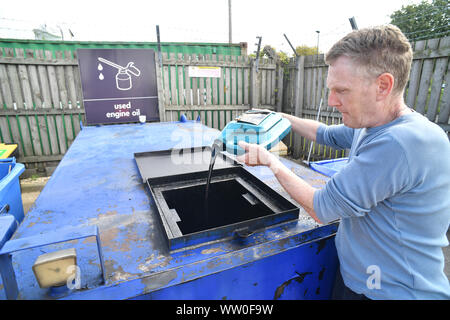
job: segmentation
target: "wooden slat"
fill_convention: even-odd
[[[284,71],[281,64],[278,65],[277,73],[277,77],[276,94],[276,100],[277,112],[282,112],[283,100],[283,94],[284,86],[283,88],[284,76]]]
[[[181,63],[179,62],[183,61],[183,57],[182,53],[178,53],[177,66],[178,87],[179,100],[179,104],[181,105],[185,105],[186,103],[185,95],[184,80],[184,73],[183,66],[179,64]]]
[[[82,88],[80,74],[78,65],[73,67],[73,72],[75,81],[75,85],[77,94],[77,105],[79,105],[83,108],[84,108],[83,101],[82,92]],[[75,59],[76,61],[77,57],[76,51],[73,51],[72,54],[74,61]]]
[[[60,154],[59,138],[57,130],[56,116],[47,116],[43,119],[47,127],[48,132],[48,136],[50,141],[51,154]],[[49,105],[45,104],[45,107],[50,108],[56,109],[55,106],[59,105],[59,94],[57,86],[56,76],[54,66],[47,66],[46,71],[48,79],[50,94],[51,101]],[[52,60],[52,51],[44,51],[44,59]]]
[[[265,86],[265,103],[263,104],[269,105],[271,104],[270,100],[271,86],[271,70],[265,70],[266,75],[265,83],[264,88]],[[266,62],[267,63],[268,63],[267,59]]]
[[[206,104],[211,104],[212,98],[212,79],[215,79],[213,78],[205,78],[206,99]],[[205,56],[206,61],[209,61],[211,58],[210,54]]]
[[[171,98],[171,105],[179,105],[178,100],[177,80],[177,69],[175,64],[174,64],[169,67],[170,74],[170,78]],[[175,53],[170,53],[171,60],[175,58]],[[175,62],[176,64],[176,59]]]
[[[432,78],[432,83],[429,101],[428,104],[427,117],[429,120],[434,122],[436,120],[437,110],[440,98],[441,97],[442,85],[448,63],[448,57],[443,58],[439,58],[436,60],[435,67]],[[439,48],[445,48],[450,46],[450,36],[441,40],[439,44]]]
[[[317,88],[317,80],[318,68],[313,68],[311,72],[312,74],[311,84],[310,103],[309,107],[312,109],[317,110],[318,103],[316,102]],[[314,56],[309,56],[312,58],[314,58]]]
[[[6,68],[10,85],[12,96],[13,101],[15,104],[15,108],[23,108],[24,99],[23,98],[19,78],[17,67],[16,65],[7,65]],[[10,57],[14,57],[14,49],[10,48],[5,48],[5,54]]]
[[[12,93],[9,79],[7,70],[5,65],[0,64],[0,86],[1,92],[0,92],[3,98],[3,102],[7,108],[12,109],[13,107],[13,97]],[[3,104],[2,107],[3,109]]]
[[[236,77],[237,85],[237,103],[238,105],[242,105],[243,103],[243,94],[244,90],[243,77],[243,68],[236,68],[237,73]],[[237,63],[242,64],[242,56],[238,56],[237,59]]]
[[[219,104],[219,79],[217,78],[212,78],[212,104],[216,104],[215,105]],[[216,61],[217,57],[216,55],[213,55],[211,59],[213,59],[213,61]],[[223,72],[223,68],[221,68],[221,73]]]
[[[53,90],[57,90],[57,94],[56,92],[51,95],[55,98],[58,97],[58,101],[54,100],[53,108],[58,109],[62,109],[68,104],[67,93],[65,86],[65,81],[64,70],[62,66],[49,66],[49,73],[50,75],[53,71],[51,70],[53,67],[56,80],[57,85],[53,87]],[[65,125],[65,120],[63,115],[54,115],[55,124],[55,128],[57,132],[57,136],[59,149],[59,153],[64,154],[67,150],[67,143]],[[56,51],[55,54],[58,59],[62,59],[62,51]]]
[[[306,96],[305,97],[305,107],[309,109],[310,108],[311,108],[312,103],[311,99],[312,81],[312,69],[305,69],[305,79],[306,83],[305,92]]]
[[[66,108],[68,105],[68,93],[66,83],[64,66],[54,66],[55,70],[58,87],[59,93],[59,102],[57,106],[61,106],[62,108]],[[61,51],[55,51],[55,55],[57,59],[63,59],[63,52]]]
[[[272,82],[271,85],[270,104],[274,106],[276,106],[276,96],[277,88],[276,90],[277,78],[277,74],[278,70],[277,69],[271,71],[271,78]]]
[[[263,104],[267,104],[266,100],[267,82],[267,70],[261,69],[260,68],[259,72],[261,76],[260,89],[261,94],[260,95],[260,103]],[[260,61],[260,65],[263,65],[265,62],[265,60],[261,59]]]
[[[163,84],[165,101],[165,105],[167,106],[172,105],[170,97],[170,93],[169,76],[169,67],[167,66],[163,66]],[[167,53],[163,52],[162,54],[163,58],[167,56]]]
[[[219,83],[219,91],[218,89],[219,97],[219,105],[224,105],[225,98],[225,82],[224,80],[226,76],[226,68],[222,67],[221,78],[220,76]],[[221,62],[223,61],[223,55],[218,55],[218,59],[220,63]]]
[[[67,89],[68,99],[71,105],[70,108],[72,108],[76,107],[77,103],[77,90],[76,86],[74,70],[73,66],[68,65],[64,67],[66,79]],[[70,54],[72,52],[68,51],[65,51],[65,60],[70,61],[72,61],[72,58]]]
[[[410,108],[415,108],[415,104],[417,93],[419,86],[420,77],[422,66],[423,61],[419,59],[420,60],[413,60],[411,68],[409,83],[407,92],[406,103]],[[420,41],[415,44],[415,50],[424,50],[426,41]]]
[[[447,67],[447,70],[445,78],[445,83],[446,85],[443,92],[440,104],[440,110],[438,118],[438,123],[444,124],[448,124],[450,121],[449,117],[450,115],[450,62]]]
[[[29,91],[30,89],[29,97],[26,96],[25,100],[30,102],[27,102],[27,109],[33,109],[37,106],[41,106],[42,102],[40,94],[39,79],[38,81],[37,67],[31,64],[27,66],[24,65],[28,75],[29,85]],[[40,136],[38,120],[36,116],[30,116],[26,118],[31,133],[32,147],[33,151],[33,155],[37,156],[41,156],[43,154],[42,150],[43,150]],[[34,50],[26,50],[26,59],[30,60],[34,60]],[[24,84],[24,88],[28,85]]]
[[[424,115],[426,108],[426,104],[428,99],[428,95],[430,84],[432,74],[434,66],[434,59],[428,59],[424,61],[422,71],[419,88],[418,93],[417,101],[415,110],[420,113]],[[432,49],[436,49],[438,45],[438,39],[433,39],[428,41],[428,48]]]
[[[36,110],[43,110],[50,109],[51,105],[51,100],[48,79],[46,68],[44,65],[38,65],[36,69],[38,80],[39,90],[36,94],[40,97],[40,103],[35,99],[36,106]],[[48,134],[47,125],[45,116],[35,116],[37,126],[41,144],[43,155],[51,155],[50,144],[50,138]],[[41,50],[37,50],[35,53],[35,57],[39,59],[44,59],[44,52]],[[36,83],[33,84],[36,85]]]
[[[317,84],[316,101],[316,105],[319,106],[320,104],[321,99],[323,99],[323,77],[324,79],[323,72],[323,68],[318,68],[317,73],[318,71],[317,78]],[[323,110],[322,111],[323,113]]]
[[[244,57],[245,64],[248,66],[244,68],[243,75],[243,82],[244,98],[244,102],[243,100],[244,105],[248,105],[249,104],[250,84],[250,67],[249,69],[248,64],[249,62],[248,57]]]
[[[200,104],[199,89],[199,78],[193,77],[191,77],[192,90],[193,104],[194,105],[198,105]],[[191,61],[194,62],[198,61],[198,59],[197,55],[193,54],[191,57]]]
[[[238,92],[237,87],[237,68],[230,68],[231,78],[230,86],[231,92],[231,99],[230,104],[232,105],[236,105],[237,103]],[[233,57],[233,61],[237,64],[236,57]]]
[[[10,81],[14,103],[13,102],[14,109],[26,109],[25,100],[24,96],[26,95],[28,104],[32,105],[31,91],[28,79],[28,73],[25,66],[21,65],[8,65],[7,68],[8,76]],[[18,136],[16,132],[16,138],[19,142],[19,149],[23,153],[19,156],[33,156],[33,150],[32,141],[26,116],[16,116],[14,120],[10,119],[10,123],[13,127],[13,123],[17,122]],[[16,55],[22,58],[24,57],[24,53],[23,49],[18,49],[15,53],[13,49],[9,49],[4,51],[9,57],[13,57]]]
[[[165,111],[184,111],[188,112],[193,111],[205,111],[203,110],[210,111],[231,110],[237,110],[235,111],[243,110],[247,110],[251,107],[250,106],[228,105],[214,105],[208,104],[210,105],[204,105],[182,106],[168,106]]]
[[[20,85],[22,89],[23,100],[25,104],[25,106],[18,106],[21,108],[29,109],[33,108],[33,104],[32,93],[29,76],[27,67],[24,65],[18,65],[17,68],[19,77]],[[22,49],[16,49],[16,54],[23,57],[24,55],[24,50]]]
[[[199,90],[199,103],[200,105],[204,105],[205,103],[205,78],[201,77],[202,78],[198,78]],[[199,55],[199,60],[204,61],[204,56],[200,54]]]
[[[40,66],[37,66],[38,77],[40,86],[41,93],[42,107],[47,108],[51,108],[52,103],[51,102],[50,85],[46,66],[42,65],[38,65]],[[36,57],[43,59],[44,59],[45,55],[43,51],[39,50],[35,52]],[[38,104],[37,107],[41,107]]]
[[[30,84],[31,88],[31,92],[33,104],[29,107],[41,107],[42,105],[42,95],[40,87],[38,74],[37,67],[36,65],[28,65],[28,71]],[[34,60],[34,51],[32,50],[27,50],[26,53],[27,55],[27,59],[32,60]]]
[[[66,61],[58,59],[52,59],[48,60],[40,59],[29,59],[22,57],[24,56],[18,57],[1,57],[0,55],[0,64],[9,65],[35,65],[33,66],[42,65],[46,66],[49,65],[60,66],[64,66],[68,65],[73,66],[79,64],[75,61]]]
[[[189,76],[189,68],[188,66],[184,66],[184,79],[185,91],[186,105],[191,105],[193,104],[192,99],[191,79]],[[184,59],[189,59],[189,55],[185,55]]]
[[[225,83],[225,89],[224,87],[225,93],[225,104],[227,105],[231,105],[231,70],[228,66],[225,71],[226,72]],[[231,57],[227,57],[228,60]]]
[[[61,148],[61,152],[64,154],[70,145],[74,138],[73,135],[72,124],[70,116],[60,115],[62,116],[57,116],[58,132],[60,139]],[[66,82],[66,66],[55,66],[57,78],[59,93],[60,100],[59,105],[60,109],[68,109],[69,107],[68,86]],[[64,60],[64,56],[62,51],[56,51],[55,55],[57,59]]]

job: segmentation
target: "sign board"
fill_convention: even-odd
[[[220,78],[221,76],[221,69],[220,67],[202,66],[189,66],[189,77],[201,77]]]
[[[146,116],[146,121],[159,121],[155,56],[154,50],[148,49],[78,49],[77,54],[82,85],[83,99],[86,115],[86,124],[93,124],[139,122],[139,116]]]

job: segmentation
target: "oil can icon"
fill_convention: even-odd
[[[140,76],[140,70],[134,66],[134,62],[129,62],[126,67],[121,66],[115,63],[101,57],[98,57],[99,62],[100,61],[119,70],[115,77],[116,81],[116,88],[119,90],[128,90],[132,88],[132,80],[131,75],[138,77]],[[100,73],[99,80],[103,80],[104,78],[102,73]],[[98,69],[102,70],[100,63]]]

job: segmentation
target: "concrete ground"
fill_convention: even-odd
[[[47,182],[50,177],[40,177],[36,178],[23,179],[20,181],[22,192],[22,197],[25,215],[34,203],[37,198]],[[448,247],[443,248],[445,259],[445,268],[444,270],[448,278],[450,279],[450,246],[446,246]],[[450,239],[450,230],[447,233],[447,238]]]
[[[35,178],[21,179],[20,181],[22,199],[25,216],[29,210],[34,203],[37,198],[47,182],[50,177],[39,177]]]

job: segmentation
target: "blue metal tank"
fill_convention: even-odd
[[[156,206],[147,185],[143,183],[134,155],[138,153],[210,145],[217,136],[218,131],[192,121],[180,122],[131,124],[84,127],[73,143],[14,235],[0,248],[0,270],[10,282],[0,284],[0,298],[19,299],[236,299],[329,299],[338,263],[334,244],[337,222],[320,226],[300,207],[298,218],[259,228],[245,237],[230,236],[193,244],[172,251],[168,246]],[[33,265],[40,255],[74,247],[76,252],[79,280],[77,286],[58,296],[52,296],[50,290],[40,287],[32,271]],[[329,178],[286,159],[281,159],[284,164],[315,187],[321,188]],[[264,167],[245,167],[246,170],[282,196],[291,201],[269,169]]]

